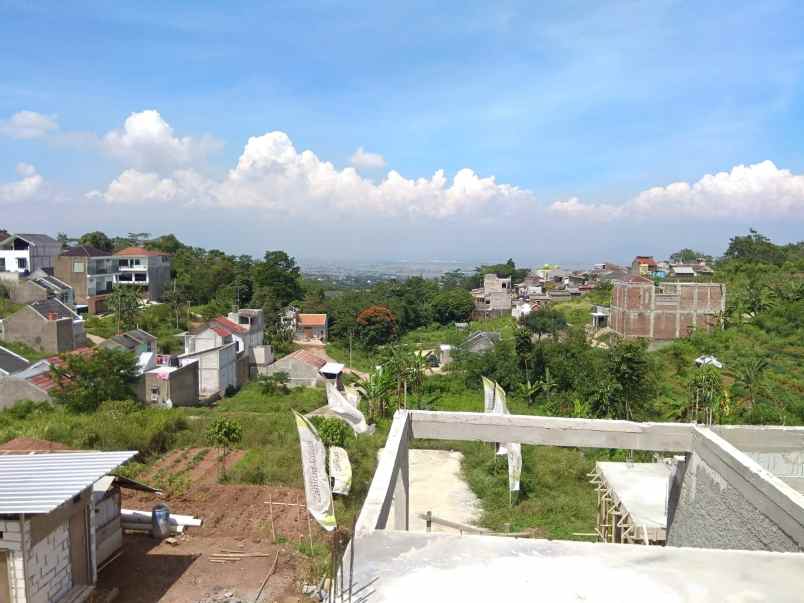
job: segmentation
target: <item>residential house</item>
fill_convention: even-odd
[[[31,363],[27,359],[4,347],[0,347],[0,377],[10,375],[21,371],[28,367]]]
[[[147,353],[157,354],[157,338],[151,334],[141,329],[134,329],[120,334],[113,336],[102,343],[101,347],[109,349],[117,349],[131,352],[138,356]]]
[[[591,313],[592,319],[592,329],[596,330],[608,327],[610,311],[609,306],[598,305],[594,305]]]
[[[55,276],[67,283],[74,289],[75,303],[86,307],[89,313],[98,314],[108,311],[107,300],[112,291],[117,270],[117,260],[112,253],[87,245],[79,245],[68,249],[55,259]]]
[[[287,373],[289,377],[288,385],[292,387],[303,386],[311,387],[325,384],[329,382],[335,382],[339,389],[342,387],[341,376],[344,366],[338,363],[330,363],[309,351],[300,349],[279,359],[265,369],[265,374],[275,374],[281,372]]]
[[[227,390],[238,386],[238,357],[236,344],[228,333],[223,339],[222,345],[216,347],[199,349],[195,351],[186,352],[178,357],[179,366],[183,367],[192,363],[197,365],[198,383],[198,395],[201,400],[208,400],[224,396]]]
[[[474,299],[475,307],[473,313],[473,319],[482,319],[498,317],[510,314],[512,305],[513,296],[511,278],[501,278],[494,274],[485,274],[483,287],[472,291]]]
[[[50,392],[58,385],[50,371],[51,367],[64,367],[64,356],[52,356],[43,360],[39,360],[26,368],[5,377],[0,376],[0,409],[7,408],[22,400],[32,400],[36,402],[51,402]],[[93,349],[84,347],[76,349],[67,354],[79,354],[83,356],[88,356],[95,353]]]
[[[690,282],[695,280],[708,279],[715,273],[709,266],[702,262],[693,264],[674,264],[670,266],[669,273],[669,278],[675,281]]]
[[[624,280],[615,282],[610,309],[609,326],[623,338],[645,338],[658,341],[665,341],[687,336],[692,330],[713,328],[717,322],[717,316],[725,310],[726,294],[725,285],[717,283],[683,282],[665,282],[658,286],[646,277],[633,275]]]
[[[83,319],[74,311],[56,298],[50,298],[45,300],[31,303],[0,321],[0,339],[13,342],[21,342],[45,353],[56,354],[72,350],[85,344],[86,339]]]
[[[639,276],[648,277],[653,276],[657,269],[657,261],[651,256],[636,256],[631,265],[631,273]]]
[[[473,353],[480,353],[488,351],[494,348],[501,339],[501,334],[498,332],[478,331],[473,333],[465,340],[459,346],[462,351]]]
[[[299,313],[296,318],[295,333],[295,340],[301,342],[326,342],[328,327],[328,319],[326,314],[311,314]]]
[[[40,234],[11,234],[0,241],[0,272],[15,272],[25,274],[29,274],[41,269],[53,269],[54,261],[61,251],[62,244],[48,235]]]
[[[114,452],[78,452],[71,451],[43,454],[0,454],[0,535],[0,602],[9,603],[84,602],[91,596],[98,572],[98,540],[103,540],[98,534],[93,484],[136,455],[136,451]]]
[[[162,298],[165,288],[170,281],[171,271],[171,264],[170,255],[164,252],[145,249],[141,247],[130,247],[117,251],[114,255],[119,261],[118,270],[114,277],[114,283],[122,285],[137,285],[143,288],[144,296],[148,301],[158,301]]]
[[[191,406],[198,402],[200,387],[199,362],[188,362],[181,366],[159,366],[144,372],[136,387],[138,399],[146,404],[172,406]]]
[[[42,301],[51,297],[55,297],[70,307],[74,307],[74,293],[72,287],[54,276],[43,269],[39,269],[26,276],[21,273],[0,272],[0,280],[8,291],[11,301],[18,304],[26,304],[36,301]]]

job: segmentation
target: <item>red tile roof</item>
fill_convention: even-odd
[[[635,260],[640,264],[644,264],[650,266],[656,266],[657,264],[655,260],[652,256],[636,256]]]
[[[215,323],[219,326],[228,331],[232,333],[247,333],[249,329],[232,321],[227,318],[222,316],[218,316],[211,321],[211,323]]]
[[[326,360],[304,349],[300,349],[290,354],[289,357],[296,358],[319,369],[326,364]]]
[[[40,388],[46,391],[53,389],[57,385],[51,375],[50,370],[28,378],[27,381]],[[67,353],[69,355],[75,355],[88,356],[94,354],[94,350],[87,347],[82,347]],[[57,355],[46,359],[51,366],[61,367],[65,364],[63,355]]]
[[[113,254],[116,256],[166,256],[170,254],[164,252],[151,250],[146,249],[142,247],[129,247],[118,251]]]
[[[297,321],[300,326],[309,327],[326,326],[327,316],[326,314],[303,314],[299,313],[297,317]]]

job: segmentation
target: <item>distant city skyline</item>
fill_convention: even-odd
[[[708,3],[658,1],[649,3],[424,3],[321,3],[280,7],[249,4],[147,2],[129,6],[82,3],[5,3],[0,6],[0,210],[0,227],[14,231],[80,234],[87,231],[173,233],[188,244],[259,256],[267,249],[284,249],[293,256],[345,262],[448,259],[467,263],[513,259],[526,265],[549,260],[572,266],[649,254],[663,257],[684,246],[718,256],[732,237],[754,227],[780,243],[804,239],[804,90],[804,41],[800,36],[804,5],[793,1]]]

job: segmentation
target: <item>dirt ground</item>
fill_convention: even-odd
[[[149,510],[158,502],[167,503],[172,513],[192,515],[203,520],[202,527],[187,528],[175,545],[155,540],[146,535],[128,534],[124,536],[123,555],[101,571],[98,588],[109,590],[115,587],[120,589],[117,603],[195,603],[238,599],[253,601],[279,550],[279,558],[275,574],[269,580],[259,601],[285,603],[302,600],[299,581],[308,573],[309,562],[298,550],[299,542],[308,543],[308,514],[303,507],[265,504],[269,500],[280,503],[304,503],[303,490],[265,486],[218,484],[217,452],[211,449],[188,449],[174,451],[158,462],[141,480],[147,483],[161,475],[188,475],[191,483],[176,494],[163,496],[123,490],[123,508]],[[225,564],[210,562],[209,555],[221,553],[224,549],[267,554],[267,557],[248,558]],[[320,531],[314,521],[310,520],[310,528],[315,539]],[[233,453],[227,461],[227,466],[237,462],[239,454]]]

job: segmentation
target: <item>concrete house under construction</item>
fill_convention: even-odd
[[[701,425],[490,414],[399,410],[396,415],[357,522],[351,548],[346,551],[337,584],[344,596],[377,603],[421,601],[582,601],[593,602],[650,601],[654,603],[746,601],[799,602],[804,591],[804,427],[706,426]],[[636,450],[663,453],[671,459],[669,466],[639,469],[636,479],[618,467],[599,467],[599,480],[618,490],[618,499],[642,520],[667,518],[631,539],[585,542],[506,537],[502,534],[417,532],[410,511],[411,490],[409,450],[413,439],[497,442],[517,442],[527,445]],[[659,485],[647,505],[627,490],[646,479]],[[645,541],[666,546],[641,546],[619,543]]]
[[[724,285],[718,283],[684,282],[663,283],[657,287],[649,278],[635,275],[614,283],[608,326],[624,338],[645,338],[658,341],[669,340],[687,336],[694,329],[709,329],[717,323],[717,316],[725,310],[726,293]]]

